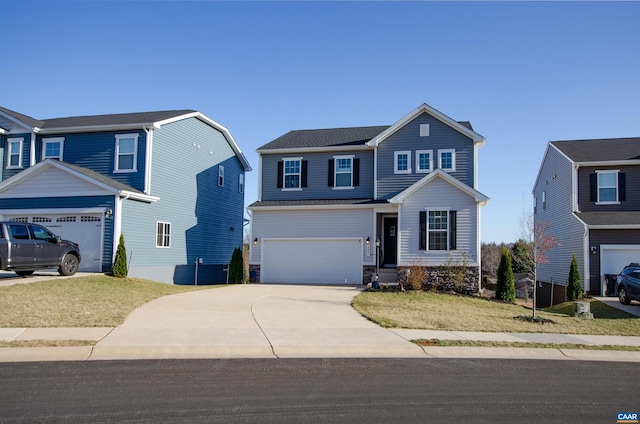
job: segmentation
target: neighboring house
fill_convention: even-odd
[[[376,272],[376,242],[379,242],[379,268],[393,270],[381,275],[380,281],[397,280],[396,267],[416,265],[432,268],[431,278],[438,278],[447,264],[464,263],[473,271],[469,285],[478,290],[480,259],[480,209],[489,199],[477,190],[478,151],[486,139],[474,131],[468,122],[457,122],[424,103],[391,126],[344,128],[292,131],[259,148],[259,200],[248,207],[252,219],[250,263],[251,275],[261,283],[363,284],[371,281]]]
[[[80,271],[110,272],[120,234],[124,235],[131,276],[178,284],[194,284],[196,263],[199,258],[199,283],[225,282],[223,269],[229,262],[233,249],[243,244],[244,174],[252,169],[228,130],[200,112],[184,110],[74,117],[40,120],[0,107],[0,153],[3,159],[0,175],[0,219],[40,223],[61,236],[79,243],[82,256]]]
[[[631,262],[640,262],[640,193],[637,189],[640,184],[640,138],[616,138],[608,139],[553,141],[548,144],[533,190],[535,202],[534,215],[534,226],[548,226],[547,234],[555,237],[561,244],[548,251],[549,262],[538,266],[537,279],[542,285],[538,292],[538,303],[543,306],[566,300],[566,289],[572,256],[576,255],[584,291],[594,295],[605,295],[607,290],[605,275],[618,273]]]

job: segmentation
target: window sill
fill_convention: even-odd
[[[417,170],[416,173],[419,173],[424,174],[432,172],[432,170],[430,169],[428,170]]]
[[[5,169],[13,170],[20,169],[24,169],[24,167],[20,166],[10,166]]]
[[[332,187],[332,190],[351,190],[356,188],[352,186],[346,186],[344,187]]]
[[[410,170],[404,171],[400,171],[396,170],[395,169],[394,174],[398,175],[396,174],[410,174],[413,172]]]
[[[604,202],[597,202],[594,204],[599,205],[617,205],[622,204],[618,201],[606,201]]]
[[[302,188],[284,188],[280,190],[284,192],[289,191],[302,191]]]
[[[137,169],[134,169],[130,170],[114,170],[113,172],[114,174],[123,173],[131,173],[138,172]]]

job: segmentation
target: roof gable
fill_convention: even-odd
[[[388,138],[401,128],[423,113],[426,113],[435,118],[471,139],[475,143],[481,146],[485,143],[485,138],[471,129],[471,124],[468,122],[459,122],[454,120],[435,109],[425,103],[424,103],[418,107],[381,133],[372,139],[367,144],[370,146],[376,146]]]
[[[60,197],[81,196],[101,194],[111,194],[142,201],[151,202],[157,201],[158,197],[150,196],[129,186],[86,168],[51,159],[47,159],[5,180],[0,183],[0,197],[4,198],[23,197],[33,197],[32,187],[47,187],[47,197]],[[72,178],[73,184],[66,183],[61,185],[61,180]]]
[[[421,179],[389,200],[390,203],[398,204],[403,203],[404,199],[408,197],[437,178],[441,179],[474,198],[475,201],[483,205],[488,203],[489,199],[490,198],[461,182],[444,171],[437,169]]]

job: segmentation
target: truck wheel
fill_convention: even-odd
[[[34,270],[22,270],[18,271],[15,271],[15,273],[19,276],[29,276],[33,274],[34,272]]]
[[[619,287],[618,292],[619,300],[621,304],[629,305],[631,301],[627,296],[625,289],[623,287]]]
[[[69,276],[73,275],[77,272],[79,264],[79,260],[75,255],[68,253],[64,257],[58,271],[61,275],[65,276]]]

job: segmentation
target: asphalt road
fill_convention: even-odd
[[[638,392],[640,372],[636,364],[575,361],[408,359],[277,359],[245,360],[226,360],[101,361],[50,363],[0,363],[0,422],[54,422],[77,423],[129,422],[147,423],[176,422],[247,423],[498,423],[615,423],[618,412],[640,410],[640,396]]]

